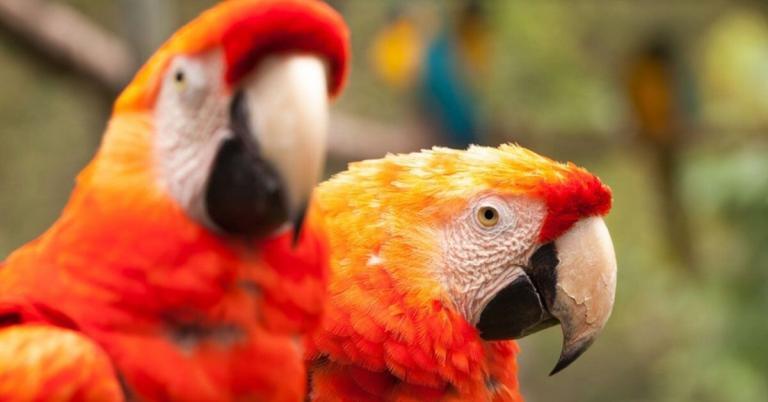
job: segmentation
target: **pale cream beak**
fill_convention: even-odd
[[[528,265],[485,306],[476,325],[485,340],[518,339],[560,323],[564,338],[561,356],[551,374],[555,374],[569,365],[588,348],[599,334],[610,316],[614,301],[616,284],[616,260],[610,236],[602,218],[590,217],[577,222],[571,229],[553,241],[542,245],[532,256]]]
[[[326,67],[321,57],[305,54],[285,54],[266,57],[253,72],[242,87],[248,107],[249,124],[253,131],[255,142],[260,147],[259,152],[277,171],[285,188],[289,214],[294,221],[300,220],[312,191],[322,175],[325,161],[329,113],[329,100]]]
[[[555,374],[567,366],[582,354],[593,342],[602,330],[611,314],[615,296],[617,265],[613,245],[607,227],[601,217],[591,217],[578,222],[567,232],[554,241],[558,256],[557,277],[554,302],[548,310],[561,324],[564,339],[561,355],[557,364],[551,374]]]

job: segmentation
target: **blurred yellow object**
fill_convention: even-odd
[[[411,20],[405,17],[400,17],[391,24],[382,29],[376,36],[369,55],[375,73],[388,84],[394,87],[401,88],[409,87],[416,78],[421,61],[424,46],[422,34]]]

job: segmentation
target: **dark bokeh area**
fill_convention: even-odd
[[[578,362],[557,376],[547,377],[559,354],[560,336],[554,328],[521,341],[521,383],[528,401],[711,401],[748,402],[768,400],[768,129],[768,6],[765,2],[713,0],[678,2],[519,1],[333,0],[351,26],[355,61],[349,87],[334,108],[329,175],[348,161],[439,144],[460,147],[473,142],[490,145],[514,141],[557,159],[574,161],[599,175],[614,191],[614,209],[607,219],[620,263],[616,308],[601,338]],[[59,215],[77,174],[97,147],[114,91],[46,58],[45,52],[33,51],[13,30],[0,29],[0,217],[0,249],[4,255],[42,232]],[[145,58],[170,32],[214,1],[210,0],[75,0],[52,2],[72,9],[126,43],[138,60]]]

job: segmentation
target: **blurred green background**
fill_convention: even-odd
[[[768,49],[768,2],[709,0],[674,2],[617,1],[517,1],[337,0],[331,3],[346,16],[351,28],[355,63],[349,87],[334,109],[331,173],[349,160],[437,144],[463,146],[471,141],[491,145],[513,141],[560,160],[571,160],[595,172],[614,189],[615,206],[608,220],[619,260],[619,278],[615,311],[601,338],[579,361],[559,375],[547,377],[559,353],[560,334],[555,328],[521,341],[521,383],[528,401],[768,401]],[[4,255],[39,234],[55,219],[67,199],[74,177],[95,151],[115,91],[48,59],[44,52],[32,51],[15,29],[0,28],[0,248]],[[210,0],[74,0],[55,2],[79,13],[125,42],[140,61],[178,26],[214,2]]]

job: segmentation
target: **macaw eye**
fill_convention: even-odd
[[[177,90],[181,90],[185,89],[187,82],[186,78],[186,74],[181,70],[177,70],[174,75],[174,85],[176,86]]]
[[[499,221],[499,215],[498,211],[494,208],[490,206],[485,206],[477,209],[477,221],[483,226],[489,228],[495,226]]]

